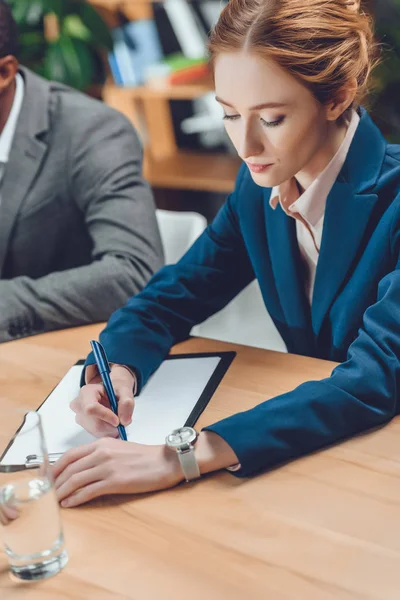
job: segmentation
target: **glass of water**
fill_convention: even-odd
[[[55,575],[66,565],[68,558],[65,548],[60,512],[53,484],[50,464],[40,417],[37,412],[28,412],[20,423],[16,434],[6,440],[5,429],[1,425],[0,438],[0,522],[0,539],[2,538],[12,574],[21,580],[39,580]],[[9,418],[8,423],[14,420]]]

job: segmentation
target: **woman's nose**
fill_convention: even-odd
[[[252,157],[256,157],[264,152],[264,144],[256,136],[246,133],[243,137],[240,145],[239,154],[242,159],[246,160]]]

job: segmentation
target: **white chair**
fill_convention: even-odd
[[[157,209],[156,214],[162,242],[164,250],[165,260],[165,264],[175,264],[191,246],[194,242],[201,234],[207,226],[207,221],[205,217],[195,212],[188,212],[170,211]]]
[[[271,318],[264,304],[258,282],[254,280],[222,310],[192,329],[192,335],[209,338],[283,352],[287,351],[286,347]]]
[[[258,282],[254,281],[248,286],[222,310],[191,330],[193,335],[280,351],[286,351],[285,345],[266,309],[262,298]],[[194,212],[184,212],[168,211],[157,209],[156,214],[164,250],[166,264],[173,264],[177,262],[206,228],[207,222],[203,216]]]

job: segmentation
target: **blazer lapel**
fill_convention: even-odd
[[[17,125],[8,163],[6,167],[1,190],[0,217],[0,275],[2,271],[14,224],[18,215],[21,205],[39,170],[47,150],[47,145],[42,136],[49,129],[49,84],[25,69],[21,69],[25,84],[24,99]]]
[[[377,194],[354,195],[351,189],[347,183],[337,181],[331,191],[325,212],[324,227],[319,258],[317,268],[312,303],[312,321],[314,333],[318,335],[324,319],[340,288],[357,257],[358,252],[373,209],[378,198]]]
[[[270,191],[265,193],[266,207],[266,226],[269,251],[275,283],[285,321],[291,328],[304,330],[310,328],[310,310],[304,289],[303,268],[296,233],[296,224],[294,219],[286,215],[279,204],[275,210],[269,205]]]
[[[378,199],[373,189],[380,173],[386,150],[386,142],[363,108],[360,122],[352,143],[344,166],[328,197],[325,213],[323,231],[312,302],[312,323],[314,334],[318,336],[324,320],[347,275],[351,270],[363,248],[362,242]]]

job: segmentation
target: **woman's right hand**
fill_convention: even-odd
[[[117,427],[120,423],[125,426],[131,424],[134,407],[134,391],[136,387],[136,381],[133,373],[126,367],[115,364],[111,368],[111,379],[118,402],[118,416],[111,410],[108,398],[95,365],[88,366],[86,370],[86,385],[82,387],[78,396],[72,401],[70,407],[76,413],[75,421],[95,437],[110,437],[119,438],[119,433]]]

